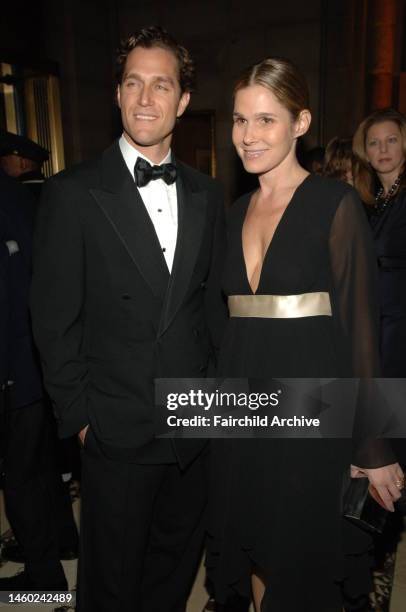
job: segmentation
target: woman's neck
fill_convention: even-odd
[[[384,191],[384,195],[386,195],[395,182],[399,175],[398,171],[392,173],[378,174],[378,176],[379,180],[382,185]]]
[[[265,195],[269,195],[280,190],[295,188],[304,180],[309,173],[303,168],[299,164],[296,158],[285,164],[284,162],[277,167],[266,173],[259,176],[259,181],[261,192]]]

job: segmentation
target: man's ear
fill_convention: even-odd
[[[311,112],[307,109],[305,109],[300,112],[298,117],[295,123],[295,134],[297,138],[305,134],[309,129],[311,122]]]
[[[177,117],[179,117],[183,114],[187,107],[190,101],[190,93],[188,92],[183,92],[179,101],[177,112]]]
[[[118,107],[121,109],[120,86],[121,85],[117,85],[116,92],[116,99]]]

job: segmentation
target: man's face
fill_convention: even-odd
[[[179,78],[177,57],[170,51],[159,47],[149,48],[136,47],[127,57],[122,82],[117,91],[117,100],[120,108],[125,138],[134,146],[155,163],[159,163],[165,156],[169,149],[177,117],[181,116],[185,110],[190,98],[189,93],[181,93]]]
[[[0,157],[0,166],[5,173],[14,178],[18,178],[24,171],[22,160],[20,156],[14,154],[5,155]]]

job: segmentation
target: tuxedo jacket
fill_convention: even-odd
[[[64,171],[46,182],[37,218],[34,245],[31,305],[34,334],[41,356],[46,387],[53,401],[62,436],[70,436],[90,424],[88,436],[94,437],[106,455],[113,458],[150,463],[174,461],[174,453],[181,463],[189,461],[201,447],[201,441],[181,440],[177,444],[167,440],[154,440],[154,378],[159,377],[204,377],[218,345],[226,310],[220,291],[220,269],[224,245],[222,196],[216,181],[177,161],[178,234],[172,274],[168,269],[152,223],[116,141],[100,158]]]

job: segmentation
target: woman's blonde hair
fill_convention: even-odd
[[[399,112],[392,108],[376,110],[363,120],[356,131],[353,140],[353,151],[358,161],[357,168],[354,178],[354,184],[362,200],[367,204],[371,205],[375,204],[375,194],[377,177],[374,170],[369,163],[366,152],[366,140],[369,129],[375,124],[390,121],[394,122],[399,128],[401,134],[404,154],[406,159],[406,118]],[[406,174],[404,171],[399,189],[406,189]]]

